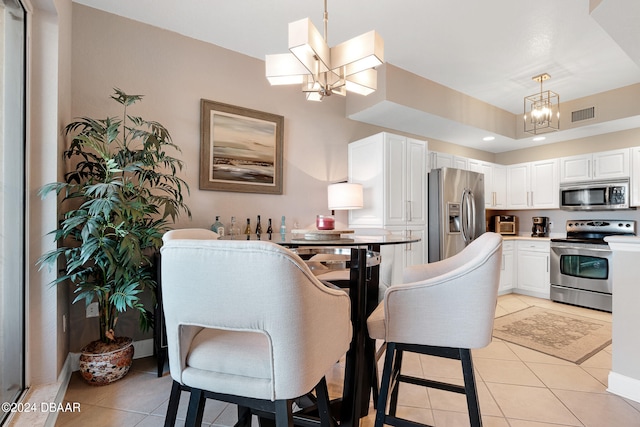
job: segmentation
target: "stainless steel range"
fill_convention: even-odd
[[[608,244],[604,241],[604,237],[612,235],[636,235],[636,222],[623,220],[568,220],[566,226],[567,234],[566,238],[553,238],[550,243],[551,251],[550,269],[551,287],[551,300],[611,312],[613,285],[611,275],[611,265],[612,253]]]

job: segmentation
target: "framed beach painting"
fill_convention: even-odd
[[[200,166],[200,189],[221,191],[278,194],[283,194],[283,133],[284,117],[264,112],[202,99],[201,104],[201,143]]]

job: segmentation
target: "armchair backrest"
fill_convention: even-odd
[[[352,333],[349,298],[344,292],[328,288],[318,281],[300,258],[287,249],[265,241],[198,240],[166,238],[162,249],[161,277],[171,374],[174,379],[180,382],[180,374],[185,367],[186,357],[191,340],[203,328],[263,333],[270,341],[273,398],[282,398],[283,394],[301,395],[312,389],[328,368],[347,351]]]
[[[391,286],[384,294],[386,341],[458,348],[481,348],[491,342],[499,282],[502,248],[502,237],[495,233],[484,233],[459,253],[442,261],[406,268],[404,274],[405,284]]]

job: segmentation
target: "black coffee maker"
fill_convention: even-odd
[[[533,223],[532,232],[531,237],[548,237],[549,229],[549,217],[533,217],[532,219]]]

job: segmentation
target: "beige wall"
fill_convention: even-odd
[[[182,150],[180,157],[187,165],[182,175],[189,185],[192,193],[186,198],[194,218],[182,217],[176,227],[209,227],[217,214],[226,225],[233,214],[242,225],[249,217],[254,227],[257,215],[261,215],[264,228],[268,218],[273,218],[275,227],[279,227],[281,215],[286,215],[289,229],[297,222],[301,228],[313,222],[316,214],[327,214],[326,187],[329,182],[347,179],[347,146],[348,142],[379,132],[380,128],[345,119],[345,98],[334,95],[321,103],[307,102],[299,87],[270,86],[264,76],[264,62],[209,44],[80,5],[73,4],[72,58],[72,117],[84,115],[95,117],[119,114],[118,105],[109,99],[115,86],[128,93],[146,95],[130,112],[163,123]],[[203,98],[284,116],[284,195],[269,195],[198,190],[200,142],[200,102]],[[75,351],[83,344],[96,337],[97,323],[94,319],[84,320],[84,308],[77,304],[71,308],[71,350]],[[136,320],[128,317],[123,319],[122,330],[138,338]],[[346,215],[339,213],[339,220],[346,222]]]
[[[531,161],[541,160],[588,153],[640,146],[640,128],[627,130],[567,141],[524,149],[500,153],[495,154],[495,162],[502,164],[513,164]]]

